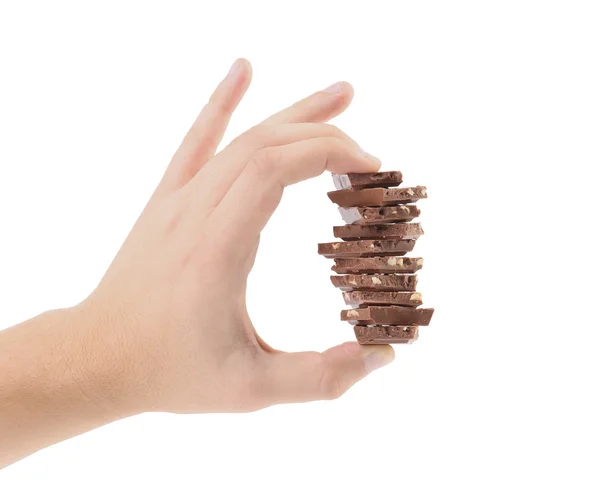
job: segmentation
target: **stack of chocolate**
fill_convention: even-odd
[[[423,259],[419,257],[404,257],[408,252],[412,251],[418,238],[424,233],[420,224],[412,221],[421,214],[414,202],[427,197],[426,188],[422,186],[403,188],[398,187],[402,182],[402,174],[398,171],[364,174],[332,175],[337,190],[328,193],[329,198],[337,205],[346,225],[333,227],[334,236],[344,241],[318,244],[318,253],[336,261],[331,269],[340,275],[331,277],[332,284],[342,290],[345,302],[354,308],[341,311],[341,319],[353,324],[356,337],[360,344],[410,343],[418,338],[418,326],[428,326],[434,310],[417,307],[422,305],[422,295],[416,291],[417,279],[416,271],[422,268]]]

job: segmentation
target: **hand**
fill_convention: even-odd
[[[334,126],[322,123],[341,113],[351,103],[351,85],[342,82],[315,94],[274,115],[241,135],[218,154],[214,155],[231,115],[250,84],[251,70],[248,61],[238,59],[209,100],[175,154],[161,182],[96,291],[76,309],[91,327],[82,344],[95,374],[101,373],[114,393],[140,411],[203,412],[252,411],[272,404],[336,398],[372,370],[390,362],[394,356],[391,346],[361,346],[351,341],[323,352],[286,353],[274,350],[258,336],[247,313],[245,297],[247,276],[253,265],[261,231],[280,202],[284,187],[322,173],[326,169],[335,173],[377,171],[380,161],[361,150],[355,142]]]

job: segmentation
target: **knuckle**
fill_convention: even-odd
[[[344,391],[341,384],[340,378],[333,370],[329,369],[325,369],[322,376],[320,384],[320,392],[322,395],[323,399],[332,400],[337,399],[343,395]]]
[[[329,149],[336,149],[344,146],[344,141],[337,137],[326,137],[323,139],[325,146]]]
[[[323,135],[332,139],[336,141],[341,146],[347,147],[350,146],[357,146],[356,141],[343,131],[335,125],[329,124],[323,124]]]
[[[273,148],[261,148],[254,153],[248,163],[248,167],[251,171],[251,172],[262,180],[266,180],[273,176],[274,170],[281,158],[281,153],[277,150]]]
[[[274,211],[280,202],[283,192],[283,187],[278,179],[277,168],[280,164],[282,156],[282,151],[278,148],[264,148],[257,151],[251,158],[246,167],[252,178],[252,183],[258,190],[259,195],[256,201],[259,203],[258,208],[261,213],[269,213]]]
[[[334,137],[325,137],[322,141],[322,145],[323,151],[327,154],[336,154],[345,151],[347,148],[347,144],[342,140],[338,138]]]
[[[325,129],[327,132],[327,134],[333,137],[342,138],[347,138],[347,135],[340,129],[336,126],[331,124],[324,124]]]

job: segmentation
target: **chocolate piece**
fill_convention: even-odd
[[[362,326],[356,325],[354,328],[355,336],[360,344],[374,344],[411,343],[418,339],[418,327],[414,326]]]
[[[357,257],[375,255],[383,256],[386,255],[403,255],[408,252],[413,250],[416,240],[412,239],[390,239],[386,240],[356,240],[344,242],[340,242],[322,243],[318,245],[318,253],[328,258],[337,257]]]
[[[404,325],[427,326],[433,314],[434,309],[418,308],[395,306],[368,306],[359,308],[346,310],[341,310],[341,320],[354,324],[365,325],[369,324],[384,325]]]
[[[417,285],[418,279],[417,275],[383,275],[352,275],[330,276],[331,281],[335,287],[339,288],[344,291],[351,290],[379,290],[402,291],[415,291]]]
[[[412,307],[416,307],[422,304],[422,298],[421,293],[416,292],[396,291],[351,291],[343,293],[344,300],[347,305],[354,306],[366,304],[367,305],[400,305]]]
[[[332,270],[339,274],[361,274],[370,273],[393,274],[404,274],[413,273],[422,268],[423,262],[423,258],[386,256],[386,257],[343,258],[336,258]]]
[[[359,174],[354,173],[346,174],[332,174],[335,187],[339,190],[356,189],[360,189],[370,187],[387,187],[398,186],[402,181],[402,173],[399,171],[386,171],[388,172],[383,172]]]
[[[420,215],[420,211],[416,205],[398,205],[378,208],[376,207],[339,207],[340,213],[344,221],[348,224],[379,224],[391,222],[405,221],[409,221]]]
[[[356,190],[341,190],[328,192],[328,196],[331,201],[343,207],[362,206],[372,206],[395,205],[405,203],[415,202],[420,199],[427,197],[425,186],[417,186],[410,188],[395,188],[390,189],[384,188],[376,188]]]
[[[343,226],[334,226],[333,230],[334,236],[345,240],[368,239],[412,239],[417,238],[424,233],[419,223],[401,223],[397,224],[377,225],[358,225],[350,224]]]

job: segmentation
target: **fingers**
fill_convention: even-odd
[[[194,192],[193,197],[197,201],[194,208],[197,213],[203,213],[211,210],[220,202],[236,180],[252,156],[258,151],[266,147],[273,147],[309,139],[321,137],[330,137],[344,140],[357,147],[356,142],[334,125],[321,123],[297,123],[293,124],[271,125],[262,124],[249,130],[243,134],[211,160],[195,177],[189,185],[189,189]]]
[[[249,130],[237,138],[215,157],[198,173],[190,184],[190,189],[195,193],[191,196],[198,199],[197,213],[210,212],[220,202],[239,175],[250,157],[260,148],[284,144],[321,135],[331,135],[334,130],[337,137],[350,138],[333,126],[314,122],[327,120],[339,114],[348,107],[353,95],[352,87],[346,83],[332,85],[331,90],[318,92],[287,109],[275,115]],[[197,195],[202,190],[202,196]]]
[[[271,125],[275,124],[309,122],[322,122],[327,121],[340,114],[348,107],[352,100],[353,96],[353,90],[351,85],[346,82],[338,82],[324,90],[316,93],[273,115],[262,123]]]
[[[247,243],[252,243],[268,221],[280,200],[284,187],[321,174],[326,169],[335,173],[358,172],[370,172],[378,170],[380,163],[378,159],[366,153],[352,143],[338,138],[320,137],[281,146],[265,148],[258,151],[247,164],[212,215],[217,223],[224,238],[230,237],[240,244],[237,248],[243,251]]]
[[[188,132],[174,156],[161,183],[163,189],[176,189],[187,183],[204,165],[214,154],[225,132],[231,117],[250,84],[251,78],[251,65],[246,59],[238,59],[233,64],[228,74],[218,86]]]
[[[262,393],[258,397],[264,400],[266,405],[338,398],[357,382],[374,370],[392,362],[395,356],[393,348],[389,345],[363,346],[355,342],[348,342],[332,348],[322,353],[313,352],[291,353],[276,352],[268,355],[263,377],[260,385]]]

